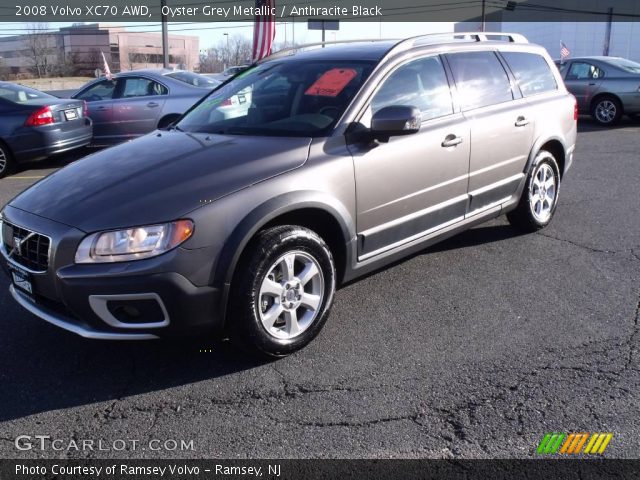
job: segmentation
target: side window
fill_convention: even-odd
[[[451,94],[444,68],[438,55],[413,61],[398,68],[387,78],[372,100],[371,109],[372,114],[384,107],[394,105],[416,106],[421,112],[423,121],[451,114],[453,113]]]
[[[87,89],[79,94],[76,98],[84,100],[88,102],[106,100],[112,99],[114,94],[115,86],[115,81],[105,80],[97,83],[91,86]]]
[[[522,52],[503,52],[502,54],[509,65],[521,90],[524,97],[546,92],[557,90],[558,87],[554,76],[546,60],[540,55]]]
[[[596,66],[592,64],[584,62],[573,62],[567,75],[566,80],[583,80],[598,79],[604,77],[604,71]]]
[[[124,86],[122,89],[121,98],[128,98],[146,96],[163,95],[167,94],[167,89],[162,85],[149,79],[140,77],[127,77],[120,80],[124,82]]]
[[[474,52],[456,53],[447,55],[454,77],[463,110],[469,110],[508,101],[513,99],[509,77],[494,52],[482,51],[484,52]]]

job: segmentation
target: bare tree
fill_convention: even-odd
[[[50,58],[55,52],[55,48],[51,47],[51,41],[56,39],[52,35],[46,32],[49,27],[48,23],[27,23],[26,48],[30,62],[32,71],[40,78],[48,76],[51,74],[55,62],[52,62]]]
[[[0,56],[0,80],[8,80],[9,77],[10,69],[6,64],[4,60]]]

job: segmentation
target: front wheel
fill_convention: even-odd
[[[228,319],[232,338],[252,350],[274,357],[285,356],[302,348],[318,335],[328,317],[335,290],[335,268],[332,254],[323,240],[314,232],[306,228],[297,226],[279,226],[260,232],[248,248],[248,255],[241,264],[234,279],[231,314]]]
[[[543,150],[539,152],[530,170],[526,185],[517,207],[507,214],[507,218],[514,227],[526,232],[533,232],[547,226],[553,217],[557,204],[560,185],[560,176],[557,161],[551,153]]]

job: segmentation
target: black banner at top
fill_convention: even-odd
[[[333,0],[276,0],[272,12],[261,11],[254,0],[166,0],[163,5],[162,0],[35,0],[26,2],[4,2],[0,7],[0,22],[159,22],[165,17],[168,22],[226,22],[253,21],[256,15],[273,14],[277,21],[337,20],[341,21],[408,22],[453,22],[476,21],[484,16],[487,22],[514,22],[535,21],[546,22],[569,21],[577,22],[640,21],[640,1],[634,0],[354,0],[347,1]]]

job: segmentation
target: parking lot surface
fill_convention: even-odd
[[[640,195],[640,124],[627,121],[614,129],[601,129],[586,119],[581,122],[575,164],[562,185],[557,213],[550,226],[537,234],[519,235],[502,216],[339,290],[331,316],[322,334],[300,353],[275,362],[261,362],[247,357],[229,344],[200,338],[178,342],[112,343],[85,340],[51,326],[22,310],[9,296],[6,276],[0,277],[0,458],[66,457],[125,458],[131,457],[212,458],[407,458],[426,457],[491,458],[536,457],[535,449],[546,432],[610,432],[614,434],[605,454],[609,457],[637,458],[639,449],[640,387]],[[62,440],[104,439],[107,445],[118,439],[140,439],[139,449],[94,451],[15,450],[14,439],[20,435],[46,435]],[[67,157],[27,168],[0,182],[0,204],[71,159]],[[145,449],[149,439],[193,441],[193,449],[166,451]]]

